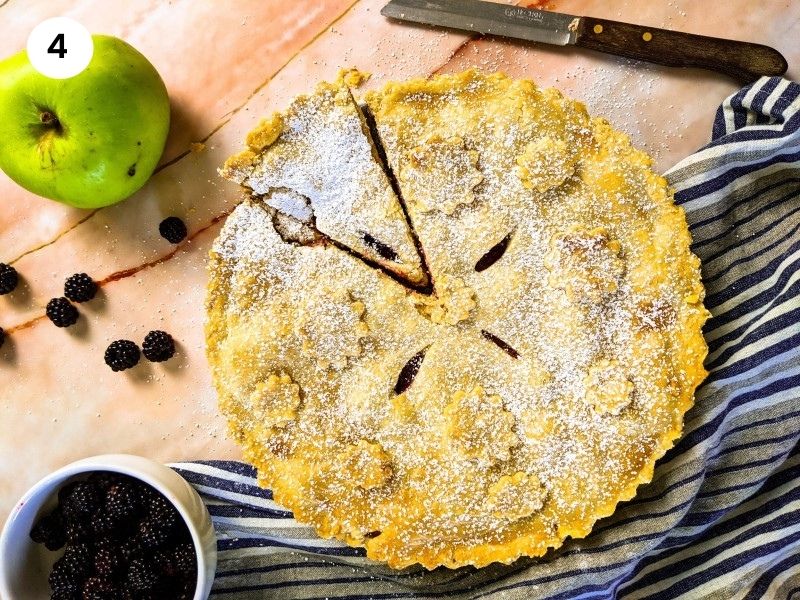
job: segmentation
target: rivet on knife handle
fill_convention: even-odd
[[[783,75],[787,69],[787,61],[778,51],[765,45],[704,36],[583,16],[580,20],[575,45],[581,47],[672,67],[694,67],[724,73],[744,84],[752,82],[762,75]]]

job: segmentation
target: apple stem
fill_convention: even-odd
[[[56,115],[51,112],[47,110],[43,110],[40,114],[40,120],[43,125],[53,128],[60,131],[60,123]]]

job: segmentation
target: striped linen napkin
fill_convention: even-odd
[[[428,572],[418,567],[397,572],[365,559],[361,550],[318,537],[273,501],[270,492],[256,487],[252,468],[237,462],[193,462],[172,465],[198,489],[209,506],[219,537],[219,559],[214,598],[346,599],[441,598],[462,600],[482,598],[525,599],[790,599],[800,592],[800,249],[800,85],[780,78],[763,78],[726,99],[716,115],[711,143],[673,168],[667,176],[687,214],[707,290],[706,305],[714,316],[706,326],[709,377],[698,391],[695,407],[686,415],[684,436],[657,465],[653,482],[641,488],[635,500],[621,504],[613,516],[599,522],[587,539],[570,541],[543,559],[522,559],[511,565]]]

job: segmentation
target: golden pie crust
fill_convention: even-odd
[[[251,150],[230,160],[223,173],[248,187],[249,198],[232,212],[211,251],[207,331],[208,356],[221,407],[247,460],[257,467],[259,484],[272,488],[275,499],[323,535],[366,548],[367,556],[395,567],[484,565],[541,555],[570,537],[580,538],[653,476],[654,464],[681,433],[683,417],[705,372],[703,287],[682,208],[676,207],[665,180],[651,170],[651,160],[604,120],[589,118],[583,105],[526,81],[470,72],[391,84],[365,97],[367,114],[394,177],[403,203],[423,253],[415,258],[404,234],[390,237],[407,266],[419,261],[432,278],[432,294],[417,287],[419,271],[408,267],[407,285],[395,265],[378,264],[363,246],[353,247],[347,218],[342,228],[319,235],[313,223],[285,215],[265,200],[272,189],[253,190],[239,168],[263,170],[293,154],[279,145],[287,113],[272,117],[250,137]],[[403,232],[391,210],[361,218],[359,229]],[[344,100],[341,79],[294,103],[295,112],[331,93]],[[283,164],[282,192],[298,192],[285,183],[310,176],[308,165]],[[349,110],[360,110],[348,92]],[[305,234],[287,237],[287,226]],[[376,151],[373,165],[383,171]]]

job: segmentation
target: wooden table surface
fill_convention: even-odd
[[[383,85],[384,81],[475,67],[533,79],[543,86],[554,86],[585,102],[593,114],[605,116],[653,155],[661,172],[708,141],[715,109],[737,86],[723,76],[697,71],[679,71],[631,62],[585,51],[487,39],[389,23],[378,14],[383,0],[241,0],[226,2],[135,0],[0,0],[0,58],[21,50],[32,27],[49,16],[64,15],[79,20],[91,31],[119,36],[135,46],[153,62],[168,86],[172,103],[172,128],[161,166],[143,190],[122,204],[96,211],[72,209],[27,193],[0,173],[0,261],[15,265],[23,281],[14,293],[0,297],[0,326],[11,332],[0,353],[0,519],[4,519],[18,497],[41,476],[71,461],[94,454],[128,452],[164,461],[195,459],[237,459],[241,453],[226,437],[224,421],[218,413],[204,353],[203,312],[206,255],[224,217],[240,199],[237,187],[220,179],[215,171],[228,155],[241,148],[244,135],[260,118],[322,79],[333,78],[341,67],[355,66],[374,75],[366,87]],[[554,0],[548,7],[573,14],[585,14],[773,45],[786,55],[795,78],[800,60],[800,3],[783,0],[730,0],[726,2],[609,0]],[[103,350],[114,338],[141,340],[149,329],[165,329],[178,340],[178,355],[165,364],[143,362],[129,372],[113,373],[103,362]],[[64,278],[80,270],[106,282],[95,300],[79,307],[82,316],[74,327],[59,330],[43,316],[49,298],[62,295]],[[190,236],[176,248],[158,236],[158,223],[168,215],[178,215],[188,224]],[[205,142],[202,152],[190,152],[192,142]]]

